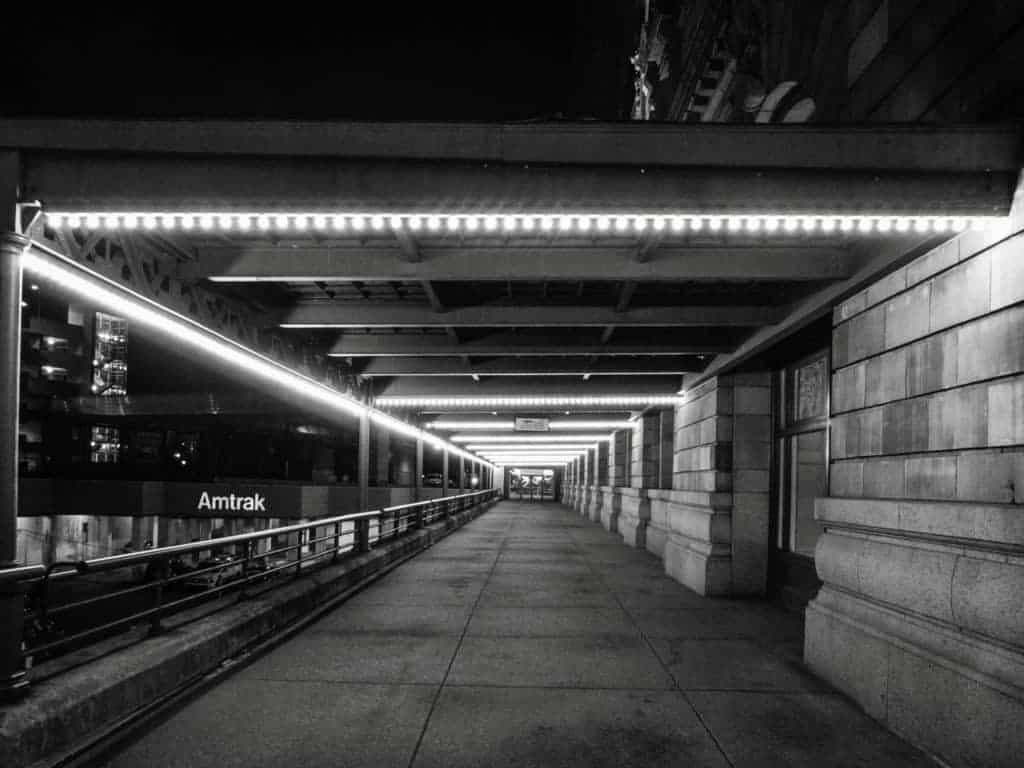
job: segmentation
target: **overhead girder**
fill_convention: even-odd
[[[439,311],[428,305],[417,305],[409,303],[351,302],[331,302],[315,300],[298,304],[282,316],[281,324],[285,326],[341,328],[410,328],[464,326],[499,327],[598,327],[610,324],[638,327],[653,326],[761,326],[781,320],[782,308],[757,305],[723,306],[698,306],[692,305],[640,307],[619,311],[617,307],[537,305],[486,305],[447,308]]]
[[[523,356],[565,356],[616,355],[649,356],[709,355],[733,350],[736,344],[708,339],[706,332],[698,332],[693,337],[666,343],[642,343],[627,341],[615,341],[603,344],[581,338],[577,335],[551,335],[541,338],[508,333],[496,333],[483,338],[455,343],[445,336],[418,334],[356,334],[342,335],[328,351],[329,355],[339,357],[374,357],[378,356],[407,357],[454,357],[468,355],[494,357]]]
[[[468,364],[457,358],[433,357],[386,357],[370,358],[360,366],[356,364],[357,372],[365,377],[422,376],[465,376],[469,375],[510,377],[565,376],[605,376],[678,375],[702,370],[707,363],[693,356],[636,357],[614,356],[602,357],[592,361],[576,356],[564,358],[554,357],[524,357],[520,356],[489,359],[471,358]]]
[[[764,244],[695,246],[664,244],[644,263],[632,260],[633,248],[626,244],[502,244],[499,237],[490,242],[435,244],[420,242],[421,262],[408,262],[394,245],[374,242],[345,244],[293,243],[287,247],[238,242],[229,246],[197,247],[196,261],[179,265],[180,276],[233,282],[260,281],[379,280],[513,280],[611,280],[615,281],[764,280],[816,281],[845,279],[856,271],[860,256],[851,249],[833,246],[776,246]]]

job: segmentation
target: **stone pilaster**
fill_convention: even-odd
[[[642,549],[646,547],[646,536],[647,526],[650,519],[650,503],[646,489],[629,487],[619,489],[620,495],[620,514],[618,520],[618,531],[626,544],[632,547]]]
[[[629,486],[620,490],[620,513],[617,527],[625,543],[633,547],[642,548],[646,546],[646,532],[650,517],[650,503],[646,490],[657,486],[658,450],[660,435],[660,418],[658,413],[649,413],[636,420],[629,442],[631,452]]]
[[[631,440],[632,430],[615,430],[609,457],[609,485],[616,487],[629,486],[629,475],[631,456]]]
[[[1007,225],[959,235],[845,301],[834,310],[829,497],[816,501],[816,518],[824,527],[814,557],[823,586],[806,611],[805,659],[811,668],[860,703],[869,714],[950,765],[1019,765],[1024,746],[1024,518],[1024,214],[1018,206]]]
[[[658,463],[660,436],[660,417],[658,413],[650,413],[637,419],[632,433],[631,442],[630,487],[638,489],[657,487],[658,475]]]
[[[768,541],[770,439],[770,374],[758,373],[714,377],[689,392],[674,416],[676,432],[673,491],[660,499],[669,532],[663,549],[666,573],[695,591],[708,595],[761,595],[766,589]]]
[[[590,497],[587,512],[589,519],[594,522],[601,522],[603,499],[602,486],[607,485],[609,446],[608,442],[599,442],[594,453],[594,474],[590,486]]]
[[[621,489],[613,486],[603,486],[601,489],[602,499],[600,513],[600,519],[603,527],[608,531],[612,533],[619,533],[618,520],[621,513]]]

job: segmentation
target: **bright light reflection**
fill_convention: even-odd
[[[113,282],[81,265],[74,265],[38,243],[32,243],[35,247],[51,255],[46,257],[27,248],[21,255],[24,270],[48,280],[98,305],[103,306],[190,349],[198,349],[256,379],[272,385],[274,389],[289,391],[312,405],[319,405],[334,411],[357,417],[365,413],[376,423],[410,437],[421,438],[433,446],[441,442],[437,436],[418,429],[390,415],[371,408],[283,365],[198,324],[190,319]],[[451,444],[448,450],[471,461],[480,461],[479,457]]]

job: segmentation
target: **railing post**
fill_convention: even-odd
[[[295,576],[297,577],[301,575],[302,569],[302,550],[304,538],[306,531],[304,530],[300,530],[297,535],[296,558],[296,563]]]
[[[369,536],[370,522],[370,518],[366,517],[355,520],[354,523],[355,549],[359,554],[369,552],[370,548]]]
[[[148,634],[151,637],[161,634],[164,630],[162,623],[162,614],[164,591],[169,571],[169,564],[166,558],[162,558],[156,561],[156,566],[154,570],[157,578],[155,590],[155,603],[153,607],[154,612],[150,615],[150,623]]]
[[[9,232],[0,234],[0,569],[16,566],[17,552],[18,474],[18,422],[20,402],[20,373],[22,277],[21,253],[29,242],[23,236]],[[25,692],[28,682],[24,669],[23,651],[24,607],[25,590],[23,585],[13,582],[0,587],[0,677],[0,699],[11,699]],[[0,156],[0,178],[4,184],[16,184],[17,153],[5,153]],[[11,219],[0,222],[0,230],[7,229],[13,222],[14,210],[0,212]],[[8,193],[16,194],[14,187],[0,191],[6,203]]]
[[[332,562],[336,562],[339,556],[340,542],[340,529],[341,523],[337,522],[334,525],[333,548]]]

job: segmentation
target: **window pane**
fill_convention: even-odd
[[[826,495],[827,466],[826,461],[826,432],[821,430],[797,435],[793,440],[794,462],[793,478],[795,487],[792,494],[791,547],[793,551],[802,554],[813,555],[814,546],[824,526],[814,520],[814,498]]]
[[[795,417],[796,421],[825,416],[828,383],[827,378],[826,359],[822,357],[796,370],[796,412]]]

